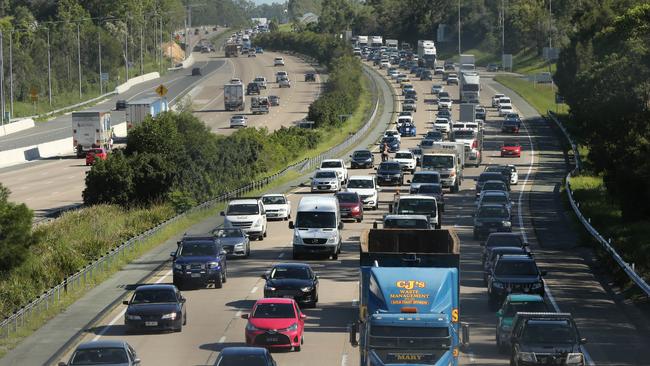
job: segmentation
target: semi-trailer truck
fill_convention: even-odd
[[[370,47],[373,48],[381,48],[383,45],[383,40],[382,36],[371,36]]]
[[[358,45],[360,48],[367,47],[368,45],[368,36],[359,35],[357,38]]]
[[[459,294],[459,240],[453,230],[410,229],[369,229],[362,234],[360,246],[360,285],[359,322],[350,325],[350,343],[360,348],[361,365],[382,366],[392,364],[412,364],[434,366],[457,366],[461,345],[466,345],[469,340],[469,325],[460,323]]]
[[[233,83],[231,84],[226,84],[224,87],[224,106],[226,111],[241,111],[245,110],[246,105],[245,100],[244,85],[241,83]]]
[[[430,40],[418,40],[418,56],[421,61],[421,65],[428,68],[434,68],[437,56],[437,53],[434,41]]]
[[[387,39],[386,42],[386,47],[390,50],[398,51],[399,44],[398,40],[392,39]]]
[[[459,79],[459,97],[462,102],[471,102],[478,103],[480,95],[480,77],[478,72],[474,71],[461,71]]]
[[[225,48],[225,57],[238,57],[239,53],[239,46],[235,43],[227,43],[224,48]]]
[[[151,97],[144,98],[128,102],[126,110],[126,116],[127,130],[143,122],[147,116],[155,117],[160,113],[168,111],[169,109],[167,98]]]
[[[87,110],[89,111],[72,112],[73,145],[75,149],[78,158],[85,157],[87,152],[95,148],[104,148],[108,150],[112,148],[111,143],[113,131],[112,132],[111,113],[107,111],[97,110]]]

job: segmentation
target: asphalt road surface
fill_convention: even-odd
[[[225,59],[218,53],[193,53],[196,60],[195,67],[202,67],[203,73],[206,77],[197,83],[196,77],[187,76],[188,70],[175,81],[165,83],[169,89],[169,100],[175,102],[176,97],[187,91],[191,86],[194,101],[197,105],[195,115],[203,120],[215,133],[228,134],[235,130],[228,128],[231,112],[223,112],[223,84],[235,75],[245,81],[251,80],[258,75],[266,75],[270,80],[267,93],[281,96],[281,106],[271,107],[271,112],[266,115],[249,116],[249,126],[266,127],[270,130],[291,125],[294,120],[305,118],[310,103],[316,99],[320,91],[320,78],[315,82],[305,82],[301,79],[294,81],[292,87],[279,89],[275,80],[272,61],[277,53],[267,53],[256,58]],[[10,200],[26,204],[30,208],[34,210],[37,217],[46,216],[53,211],[82,204],[82,192],[85,186],[84,177],[89,168],[85,166],[85,160],[71,156],[58,159],[51,159],[32,162],[7,168],[0,169],[0,182],[11,190]],[[292,75],[302,78],[304,73],[312,67],[294,56],[285,56],[288,65],[284,68]],[[68,120],[58,133],[70,131],[71,122],[69,116],[63,116],[56,120],[57,124],[62,119]],[[113,119],[116,115],[123,121],[124,111],[112,111]],[[153,93],[153,87],[139,91],[141,93]],[[51,136],[49,131],[46,136],[51,140]],[[210,101],[202,104],[202,99]]]
[[[519,135],[501,135],[494,109],[488,108],[489,114],[485,125],[484,164],[508,163],[517,165],[520,180],[510,194],[516,203],[512,231],[521,231],[529,240],[543,270],[547,271],[548,302],[562,310],[575,312],[580,331],[592,341],[585,346],[591,365],[648,365],[647,339],[637,331],[632,320],[615,305],[581,259],[568,248],[547,245],[544,232],[565,232],[570,229],[553,212],[553,177],[562,175],[558,163],[558,146],[548,143],[556,137],[523,101],[511,94],[518,110],[527,119]],[[126,334],[123,325],[123,306],[118,306],[98,321],[96,327],[88,330],[82,341],[97,339],[125,339],[136,349],[144,364],[175,365],[212,365],[221,349],[230,346],[243,345],[245,321],[239,317],[250,309],[255,300],[261,298],[264,282],[260,277],[273,263],[290,261],[292,232],[283,220],[269,223],[268,238],[252,243],[252,255],[249,259],[229,261],[229,279],[222,289],[202,289],[183,292],[187,298],[188,322],[181,333]],[[397,188],[384,187],[380,194],[380,210],[366,211],[364,222],[345,222],[343,251],[337,260],[312,259],[308,260],[320,277],[319,305],[314,309],[304,309],[307,316],[305,341],[301,352],[277,352],[273,355],[279,365],[359,365],[358,350],[348,344],[347,325],[357,316],[358,282],[358,240],[362,230],[370,228],[375,218],[380,220]],[[443,216],[443,227],[456,229],[461,242],[461,320],[471,324],[471,348],[461,355],[461,364],[504,365],[508,363],[508,356],[497,353],[494,341],[495,314],[487,307],[487,293],[482,281],[478,241],[472,239],[472,214],[474,206],[474,179],[483,170],[484,166],[465,170],[463,183],[458,194],[446,194],[446,210]],[[415,121],[420,135],[428,129],[438,107],[425,101],[434,97],[429,93],[431,82],[414,81],[419,97]],[[502,158],[498,156],[498,142],[515,138],[524,146],[521,158]],[[483,80],[481,103],[488,106],[490,97],[498,86],[490,80]],[[169,266],[153,274],[149,282],[171,283],[170,270]],[[310,194],[307,187],[295,187],[289,194],[294,210],[301,197]],[[402,148],[415,147],[422,136],[402,139]],[[206,230],[219,224],[220,217],[205,221],[197,231]],[[372,170],[350,170],[350,175],[373,174]],[[455,99],[459,93],[456,86],[445,87]],[[454,104],[454,117],[458,117],[458,105]],[[408,187],[402,186],[400,190],[404,193]],[[546,197],[545,205],[538,201]]]

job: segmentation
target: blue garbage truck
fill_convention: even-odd
[[[413,230],[401,229],[371,229],[363,232],[360,243],[359,321],[350,325],[350,343],[359,347],[361,364],[377,366],[390,365],[452,365],[457,366],[460,348],[469,342],[469,325],[460,323],[459,296],[459,240],[454,231],[445,229],[438,230],[428,229]]]

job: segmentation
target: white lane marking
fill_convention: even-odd
[[[242,312],[240,309],[235,315],[236,318],[240,318],[242,314]]]
[[[222,336],[219,340],[218,343],[221,344],[225,342],[226,338],[226,336]]]
[[[252,294],[257,292],[258,288],[257,286],[256,286],[252,288],[251,293]]]
[[[283,252],[284,253],[280,253],[278,257],[278,259],[280,259],[284,257],[285,253]]]
[[[115,323],[123,317],[126,311],[126,309],[124,309],[111,320],[102,330],[102,331],[93,338],[92,341],[96,341],[100,339]],[[170,270],[157,280],[156,279],[155,284],[159,284],[172,274],[172,270]]]
[[[341,366],[346,366],[347,364],[347,360],[348,356],[347,354],[343,354],[342,357],[341,362]]]

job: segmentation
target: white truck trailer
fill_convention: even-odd
[[[461,72],[465,70],[471,71],[475,71],[475,58],[473,54],[461,54],[460,57],[460,70]]]
[[[391,50],[397,51],[399,46],[399,44],[398,40],[392,39],[387,39],[386,42],[386,47]]]
[[[382,36],[371,36],[371,40],[370,45],[371,48],[381,48],[383,45],[383,40]]]
[[[226,111],[241,111],[245,110],[246,104],[244,86],[242,83],[233,83],[224,85],[224,106]]]
[[[73,112],[71,116],[72,120],[73,138],[73,145],[76,151],[77,157],[81,158],[85,157],[87,152],[94,148],[104,148],[108,150],[112,149],[112,135],[111,112],[100,110],[89,110],[87,111]]]
[[[434,142],[432,149],[422,156],[421,161],[421,166],[423,170],[432,170],[440,172],[441,184],[444,188],[449,188],[452,193],[458,191],[462,183],[463,175],[463,171],[465,164],[465,148],[463,143],[449,142]]]
[[[418,40],[418,57],[420,58],[422,65],[428,68],[434,68],[437,56],[437,52],[434,41],[430,40]]]
[[[480,95],[480,77],[478,72],[474,71],[461,71],[459,77],[459,96],[460,100],[464,103],[472,101],[478,103]]]
[[[155,118],[159,113],[166,112],[170,109],[166,98],[152,97],[147,97],[136,100],[127,102],[126,115],[127,130],[141,123],[149,116]]]
[[[360,35],[357,37],[358,47],[361,47],[359,48],[367,47],[369,43],[368,40],[368,36],[366,35]]]

